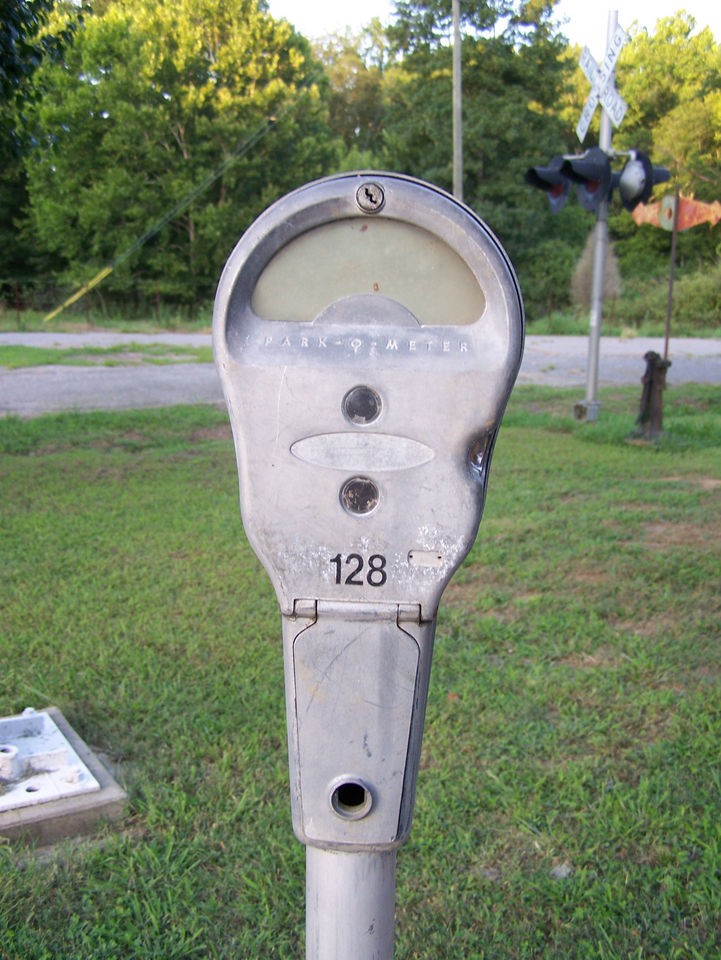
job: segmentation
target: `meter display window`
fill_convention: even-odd
[[[310,322],[331,302],[346,296],[361,294],[379,294],[404,304],[422,325],[469,325],[479,320],[485,310],[485,299],[476,279],[465,261],[439,237],[416,225],[385,218],[366,218],[341,219],[315,227],[296,237],[278,251],[262,271],[252,297],[252,310],[263,320]],[[449,317],[449,304],[454,306]]]

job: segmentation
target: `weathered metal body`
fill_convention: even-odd
[[[309,184],[270,207],[245,233],[230,257],[219,284],[214,317],[214,348],[237,449],[242,517],[247,535],[274,584],[282,616],[293,823],[299,840],[321,852],[376,854],[384,888],[393,874],[394,852],[410,829],[437,610],[442,592],[473,543],[481,517],[493,444],[523,353],[523,309],[515,274],[499,242],[471,211],[444,192],[415,180],[390,174],[347,174]],[[387,953],[361,952],[356,943],[346,957],[385,957]]]

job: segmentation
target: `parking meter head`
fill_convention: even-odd
[[[235,440],[243,521],[249,540],[273,581],[282,614],[293,813],[295,832],[305,844],[379,850],[402,842],[410,825],[437,608],[444,588],[473,543],[481,517],[493,444],[523,353],[523,308],[514,271],[498,240],[474,213],[443,191],[419,181],[390,174],[347,174],[311,183],[275,203],[242,235],[221,276],[214,312],[214,350]]]
[[[344,175],[310,184],[275,203],[246,231],[230,257],[219,286],[214,317],[214,348],[236,442],[244,528],[274,583],[282,610],[290,615],[298,598],[422,603],[425,615],[433,616],[443,587],[472,544],[480,517],[491,447],[522,356],[523,326],[521,299],[513,270],[497,239],[471,211],[438,189],[404,177]],[[382,571],[373,576],[370,557],[382,557]],[[354,571],[354,553],[363,558],[362,570]]]

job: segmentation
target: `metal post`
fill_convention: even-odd
[[[586,391],[585,404],[576,408],[577,415],[589,421],[597,421],[600,404],[598,400],[598,379],[601,329],[602,322],[607,233],[608,199],[604,198],[599,206],[595,228],[592,285]],[[612,140],[612,125],[610,117],[604,108],[601,118],[599,145],[606,153],[610,153]],[[618,24],[618,12],[613,10],[608,14],[607,48],[610,44]]]
[[[453,40],[453,52],[452,56],[453,66],[453,108],[452,112],[453,122],[453,194],[459,201],[463,201],[463,142],[462,119],[462,45],[460,25],[460,0],[452,0]]]
[[[322,849],[307,845],[306,850],[306,960],[393,960],[396,851],[360,852],[343,852],[336,849]]]
[[[673,302],[673,294],[677,253],[678,229],[680,202],[680,187],[677,182],[675,190],[672,238],[669,273],[669,282],[665,326],[664,349],[663,360],[668,361]]]
[[[598,390],[600,343],[603,307],[603,294],[607,240],[607,200],[603,200],[599,208],[595,225],[592,285],[586,391],[584,417],[587,421],[597,421],[600,403],[597,398]]]

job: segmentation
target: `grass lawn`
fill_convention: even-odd
[[[78,366],[101,365],[107,366],[149,364],[176,364],[186,362],[212,362],[212,348],[179,345],[169,346],[160,343],[148,344],[129,343],[110,347],[45,348],[20,345],[0,345],[0,366],[12,369],[45,365],[69,365]]]
[[[517,389],[497,446],[486,510],[477,545],[445,594],[439,621],[414,828],[399,856],[396,955],[400,960],[648,960],[716,960],[721,954],[721,400],[718,389],[687,386],[667,391],[665,406],[666,437],[656,446],[628,444],[639,390],[602,391],[599,423],[575,423],[570,412],[578,391]],[[0,420],[0,554],[2,558],[0,716],[55,703],[83,738],[106,757],[131,796],[127,818],[83,841],[63,843],[49,853],[0,843],[0,957],[6,960],[65,960],[302,957],[305,853],[292,835],[289,810],[279,615],[268,580],[246,544],[239,518],[235,461],[225,413],[209,407]]]

